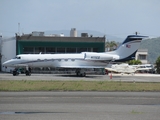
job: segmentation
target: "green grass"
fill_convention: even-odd
[[[12,81],[6,80],[2,80],[4,81],[0,81],[0,91],[160,91],[160,83],[143,83],[139,82],[139,83],[128,82],[124,82],[118,81],[120,82],[110,81],[91,81],[93,82],[87,81],[34,81],[20,80],[22,81],[16,80]]]
[[[140,112],[133,110],[130,112],[133,114],[143,114],[145,112]]]

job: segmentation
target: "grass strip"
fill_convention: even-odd
[[[140,82],[136,83],[132,82],[124,82],[118,81],[120,82],[114,81],[76,81],[34,81],[20,80],[22,81],[17,80],[13,81],[7,80],[2,80],[4,81],[0,81],[0,91],[160,91],[160,83],[146,83]]]

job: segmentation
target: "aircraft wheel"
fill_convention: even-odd
[[[13,72],[13,76],[16,76],[16,73]]]
[[[84,73],[80,73],[78,70],[76,73],[77,76],[83,77],[87,76],[86,75],[85,71]]]
[[[85,77],[86,75],[85,71],[82,76]]]
[[[79,72],[76,72],[76,76],[79,76]]]
[[[28,71],[26,71],[26,76],[30,76],[32,74]]]
[[[82,75],[79,71],[77,72],[76,73],[77,76],[81,76]]]
[[[13,76],[15,76],[19,75],[18,71],[16,70],[13,71]]]
[[[86,75],[85,71],[84,73],[81,73],[80,75],[81,77],[85,77]]]

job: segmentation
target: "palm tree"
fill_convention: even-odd
[[[116,49],[117,47],[117,43],[114,41],[110,41],[109,43],[108,40],[105,44],[105,48],[107,48],[107,51],[112,51]]]

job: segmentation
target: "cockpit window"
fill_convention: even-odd
[[[19,56],[17,56],[13,59],[21,59],[21,57]]]

